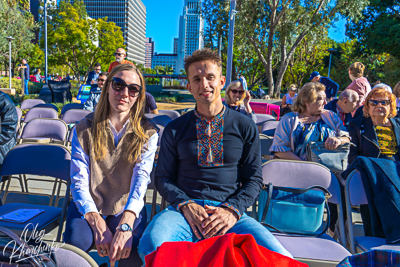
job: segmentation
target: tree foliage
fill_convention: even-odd
[[[104,66],[108,66],[113,60],[113,52],[120,47],[124,47],[122,31],[114,22],[107,22],[107,18],[103,19],[93,19],[88,17],[84,4],[80,1],[75,1],[73,5],[72,3],[61,1],[58,9],[49,12],[53,16],[53,20],[48,24],[48,38],[49,60],[50,64],[59,65],[65,65],[69,67],[76,77],[83,75],[85,80],[91,70],[96,62],[100,63]]]
[[[27,55],[34,47],[31,41],[33,40],[35,36],[34,31],[38,28],[31,13],[24,9],[18,1],[8,0],[0,0],[0,30],[0,54],[0,60],[8,64],[9,54],[9,43],[6,37],[11,36],[15,39],[12,43],[12,50],[11,54],[13,69],[15,66],[16,62],[19,62],[21,58]]]
[[[367,0],[350,1],[346,0],[314,0],[310,1],[290,0],[238,0],[238,17],[236,27],[237,32],[241,37],[250,41],[262,62],[268,80],[269,96],[279,95],[284,75],[291,60],[294,55],[297,48],[307,36],[307,40],[311,46],[327,29],[334,22],[339,19],[340,15],[344,16],[351,20],[357,18],[368,2]],[[278,75],[273,75],[275,70]]]
[[[346,32],[350,38],[357,38],[360,44],[363,45],[359,47],[364,51],[369,50],[369,51],[377,54],[388,53],[397,58],[400,59],[400,46],[398,45],[400,41],[400,2],[396,0],[370,0],[370,4],[362,11],[362,18],[358,21],[349,21],[346,28],[347,28]]]

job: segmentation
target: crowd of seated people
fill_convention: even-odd
[[[99,86],[103,86],[95,109],[73,129],[71,161],[71,191],[73,200],[68,209],[64,241],[87,251],[95,248],[101,257],[109,256],[112,267],[118,261],[119,266],[142,266],[146,256],[154,251],[163,243],[173,241],[189,241],[193,242],[228,233],[251,234],[258,244],[288,257],[293,257],[267,229],[245,213],[259,195],[262,184],[261,153],[255,114],[249,104],[251,98],[249,92],[240,80],[232,82],[226,89],[225,102],[221,97],[221,90],[225,85],[225,78],[222,74],[221,58],[209,49],[198,50],[185,59],[185,68],[188,78],[187,88],[196,101],[196,108],[169,123],[163,131],[155,174],[155,185],[157,190],[170,206],[156,215],[146,228],[147,216],[143,200],[149,183],[158,141],[158,126],[144,116],[147,104],[144,77],[133,64],[118,64],[106,75],[98,75],[105,78]],[[396,117],[399,104],[400,83],[396,85],[393,95],[390,86],[380,83],[371,90],[368,80],[363,76],[364,64],[357,62],[349,66],[349,76],[352,82],[335,100],[335,95],[326,96],[326,88],[317,73],[313,73],[315,81],[308,82],[297,92],[296,86],[290,86],[282,101],[282,107],[289,111],[279,121],[270,149],[272,158],[301,161],[309,161],[307,149],[310,142],[324,142],[327,149],[334,150],[340,145],[352,142],[349,155],[349,163],[362,156],[398,161],[400,141],[400,119]],[[16,114],[8,113],[2,120],[2,132],[15,126],[4,127],[3,123],[10,120],[14,126]],[[368,230],[368,207],[361,207],[364,224]],[[337,216],[332,216],[329,229],[333,232]],[[0,161],[4,153],[0,151]]]

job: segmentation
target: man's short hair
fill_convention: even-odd
[[[207,48],[203,49],[194,51],[192,55],[191,56],[187,56],[184,60],[184,68],[186,72],[187,76],[189,76],[189,68],[192,64],[197,62],[210,60],[211,61],[217,65],[220,69],[221,75],[222,77],[222,61],[217,52]]]
[[[101,67],[101,64],[99,63],[95,63],[94,67]]]
[[[27,63],[27,59],[23,58],[22,61],[26,61]]]
[[[102,72],[98,75],[101,76],[106,76],[107,77],[109,73],[107,72]]]
[[[349,90],[345,90],[340,94],[339,99],[341,101],[345,101],[343,100],[347,99],[351,102],[357,102],[359,100],[357,92],[356,92],[353,90],[347,89]]]

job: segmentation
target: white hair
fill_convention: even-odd
[[[371,89],[379,88],[383,89],[391,93],[393,93],[392,89],[389,85],[382,83],[380,83],[376,85]]]
[[[347,99],[351,102],[355,102],[359,101],[359,97],[357,93],[353,90],[347,89],[349,90],[345,90],[340,94],[339,99],[341,101],[345,101],[343,100]]]

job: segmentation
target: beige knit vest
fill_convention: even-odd
[[[129,162],[125,149],[135,138],[135,134],[133,131],[130,123],[128,123],[125,133],[121,138],[116,148],[113,135],[109,128],[107,128],[107,140],[104,140],[104,146],[107,147],[105,157],[101,160],[95,160],[94,151],[94,142],[91,131],[95,113],[91,113],[83,120],[78,123],[76,127],[76,131],[79,142],[82,148],[90,159],[90,172],[89,189],[92,197],[100,214],[107,216],[110,215],[115,215],[122,211],[126,204],[129,193],[134,168],[137,162]],[[142,125],[145,130],[146,134],[149,138],[157,132],[157,128],[153,121],[147,120],[142,120]]]

